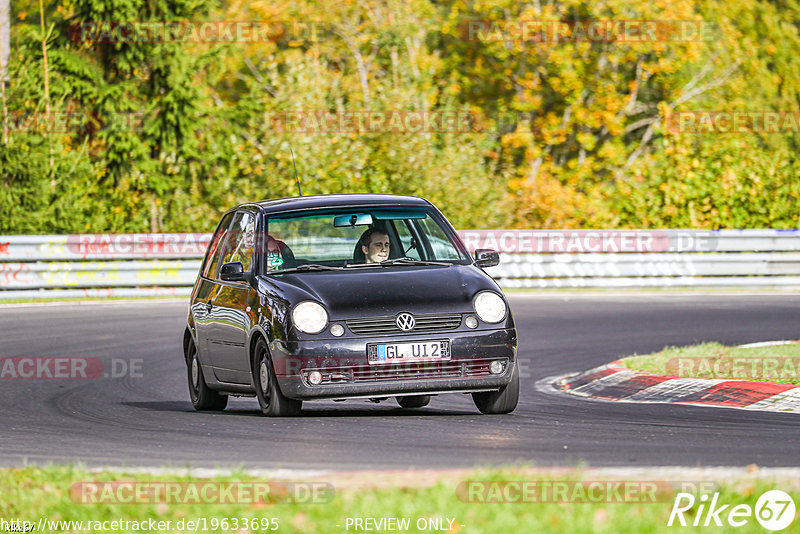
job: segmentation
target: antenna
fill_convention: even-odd
[[[303,196],[300,184],[299,178],[297,172],[295,160],[292,149],[290,146],[290,150],[292,157],[296,180],[299,192],[299,196]]]

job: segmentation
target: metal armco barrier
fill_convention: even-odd
[[[740,287],[800,287],[800,230],[467,230],[458,232],[469,249],[490,248],[500,252],[501,264],[486,270],[505,288]],[[211,234],[143,234],[16,236],[0,236],[0,299],[159,296],[187,296],[195,280]]]
[[[537,288],[720,287],[751,288],[800,286],[800,230],[768,230],[721,230],[713,231],[679,230],[540,230],[463,231],[459,233],[470,248],[494,248],[501,253],[501,265],[486,270],[505,288]]]
[[[188,296],[197,276],[201,262],[212,235],[208,233],[154,233],[150,234],[84,234],[78,235],[0,236],[0,281],[0,299],[110,297],[163,296]]]

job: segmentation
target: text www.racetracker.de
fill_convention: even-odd
[[[274,531],[279,529],[278,519],[265,517],[255,518],[211,518],[201,517],[193,519],[165,520],[148,519],[138,520],[121,519],[96,521],[90,520],[52,520],[47,517],[40,517],[36,521],[0,518],[0,532],[77,532],[81,531],[90,532],[114,532],[118,531],[159,532],[198,532],[226,530],[234,532],[247,529],[252,532],[261,531]]]

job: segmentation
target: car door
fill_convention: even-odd
[[[250,384],[250,368],[247,341],[251,323],[250,314],[251,302],[255,297],[255,290],[246,282],[221,281],[219,277],[220,266],[232,262],[241,262],[245,272],[250,272],[252,267],[255,238],[255,215],[247,211],[238,211],[234,216],[230,230],[221,251],[215,282],[217,288],[211,299],[212,306],[208,342],[216,375],[219,381],[240,384]]]
[[[213,366],[213,360],[208,341],[213,309],[213,299],[219,289],[219,285],[215,280],[219,265],[221,251],[228,234],[234,214],[229,212],[222,219],[209,245],[208,251],[198,280],[198,285],[191,304],[191,311],[194,321],[196,332],[197,344],[196,348],[200,359],[203,364]]]

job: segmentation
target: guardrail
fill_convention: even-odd
[[[491,248],[500,251],[501,264],[486,270],[505,288],[748,287],[800,287],[800,230],[721,230],[715,231],[663,230],[467,230],[458,233],[470,249]],[[151,234],[0,236],[0,299],[151,296],[187,296],[190,292],[212,234]]]

